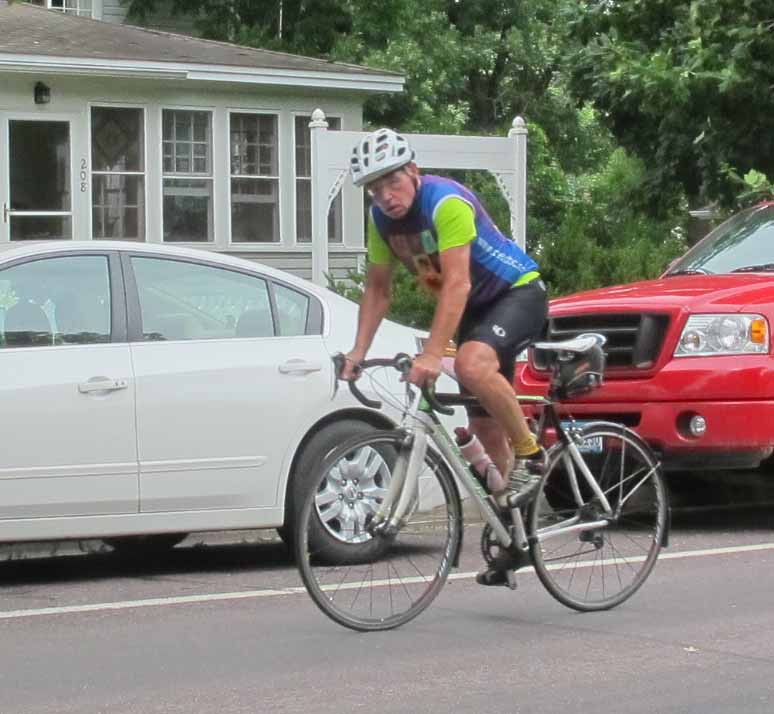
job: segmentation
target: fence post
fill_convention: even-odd
[[[517,115],[512,122],[512,127],[509,131],[508,136],[515,139],[515,163],[513,204],[511,208],[511,229],[513,238],[522,249],[526,249],[527,185],[527,146],[528,130],[524,119]]]
[[[328,217],[326,208],[327,192],[323,190],[326,184],[327,168],[322,156],[321,147],[322,132],[327,131],[329,125],[322,110],[318,107],[312,114],[312,118],[309,124],[311,139],[311,245],[312,281],[316,284],[324,287],[326,283],[326,274],[328,270]]]

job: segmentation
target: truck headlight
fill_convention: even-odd
[[[769,349],[769,330],[767,321],[763,316],[754,314],[708,314],[690,316],[684,328],[674,353],[675,357],[720,355],[754,353],[767,353]]]

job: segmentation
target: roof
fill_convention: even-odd
[[[359,89],[367,91],[401,91],[403,82],[402,74],[360,66],[259,49],[85,18],[22,3],[6,4],[0,0],[0,71],[31,71],[114,76],[146,76],[167,78],[294,85]]]

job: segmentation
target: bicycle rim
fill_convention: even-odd
[[[648,577],[657,559],[667,526],[667,497],[660,466],[648,446],[635,435],[619,426],[598,424],[584,428],[579,448],[582,457],[597,480],[610,504],[614,517],[608,521],[601,506],[564,446],[555,446],[537,497],[531,506],[530,517],[531,548],[535,570],[546,589],[560,602],[579,611],[607,610],[630,598]],[[575,523],[581,526],[604,521],[607,525],[571,532],[561,530]]]
[[[321,515],[316,491],[309,493],[301,510],[297,527],[296,555],[301,577],[313,601],[330,618],[342,625],[360,631],[388,630],[406,623],[421,613],[435,598],[445,582],[460,543],[462,523],[459,499],[447,468],[438,455],[428,449],[419,479],[418,499],[403,526],[393,537],[374,536],[364,543],[362,530],[339,531],[339,542],[327,544],[314,536],[319,532]],[[361,436],[347,442],[329,454],[321,466],[318,483],[325,484],[335,474],[348,468],[347,464],[376,462],[394,469],[399,462],[408,458],[409,450],[400,431],[387,431]]]

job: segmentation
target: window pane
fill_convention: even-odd
[[[194,173],[210,175],[210,143],[211,139],[210,124],[210,112],[193,111],[163,110],[163,169],[165,174],[177,173],[182,174]]]
[[[212,181],[206,179],[202,180],[164,179],[163,217],[164,227],[164,241],[204,242],[212,240],[213,232],[212,199]]]
[[[278,184],[277,180],[257,179],[232,179],[231,186],[232,190],[231,207],[232,229],[232,242],[279,242],[278,199]]]
[[[112,175],[94,175],[92,191],[93,221],[92,229],[94,238],[104,238],[128,240],[145,240],[144,217],[144,178],[140,176]]]
[[[311,180],[307,179],[297,179],[296,184],[296,238],[297,242],[310,242],[312,233],[311,217]]]
[[[275,285],[275,291],[279,328],[279,335],[284,336],[296,336],[305,334],[309,305],[309,298],[302,293],[280,285]]]
[[[296,240],[300,243],[311,243],[312,230],[311,199],[311,180],[303,179],[297,179],[296,184]],[[340,192],[332,203],[328,216],[328,237],[329,243],[342,243],[342,197]]]
[[[59,239],[72,239],[71,224],[71,218],[67,216],[27,216],[11,215],[10,220],[10,240],[36,240]]]
[[[311,176],[311,132],[308,125],[311,118],[304,116],[297,116],[295,119],[296,165],[296,177],[307,177]]]
[[[230,118],[231,174],[237,176],[278,176],[278,152],[277,117],[273,115],[243,114],[232,114]]]
[[[70,155],[69,122],[9,120],[10,158],[9,164],[11,209],[22,211],[70,211]]]
[[[143,115],[141,109],[93,107],[91,112],[92,122],[92,171],[144,171],[144,136]]]
[[[340,243],[343,241],[342,232],[342,196],[340,192],[334,200],[331,206],[328,216],[328,233],[329,243]]]
[[[103,256],[68,256],[28,262],[0,271],[0,347],[10,348],[46,345],[100,343],[109,342],[111,329],[110,286],[107,258]]]
[[[297,180],[303,178],[311,178],[311,131],[308,126],[312,117],[304,116],[296,116],[295,122],[296,192],[296,241],[302,243],[311,243],[312,220],[311,211],[311,180]],[[334,200],[328,218],[328,225],[329,243],[342,242],[342,198],[340,192]],[[341,122],[339,118],[327,118],[330,130],[340,130]]]
[[[140,298],[144,340],[179,340],[274,336],[274,329],[267,285],[263,279],[233,271],[180,261],[133,257],[132,261]]]
[[[309,125],[311,118],[310,116],[295,116],[295,137],[296,177],[311,177],[311,132]],[[341,122],[340,118],[333,117],[327,119],[329,130],[340,130],[341,126]]]

